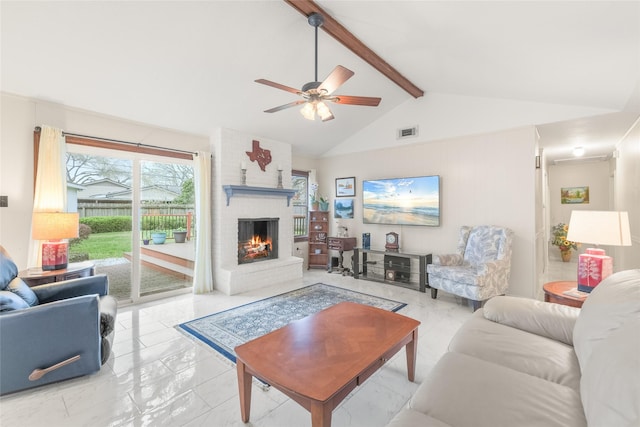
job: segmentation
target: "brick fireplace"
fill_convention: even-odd
[[[278,166],[283,170],[283,189],[291,188],[291,146],[285,143],[256,137],[227,129],[218,129],[212,141],[214,155],[212,176],[213,210],[213,246],[214,287],[228,295],[233,295],[287,281],[302,279],[303,259],[293,256],[293,212],[286,195],[276,188],[278,183]],[[268,231],[271,235],[270,242],[258,242],[241,234],[241,227],[254,229],[256,221],[269,220],[275,222]],[[258,163],[250,160],[246,153],[252,150],[252,140],[259,140],[261,147],[271,151],[272,162],[262,171]],[[241,163],[246,167],[246,186],[239,187],[242,183]],[[246,190],[227,193],[223,186]],[[246,253],[252,252],[255,256],[246,258],[246,254],[241,257],[242,250]],[[265,243],[269,245],[268,253]]]

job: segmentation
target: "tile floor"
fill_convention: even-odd
[[[441,355],[445,352],[450,339],[461,324],[472,315],[464,300],[441,292],[436,301],[427,293],[313,270],[305,273],[302,281],[286,283],[232,297],[217,293],[206,295],[182,295],[145,304],[121,308],[118,313],[115,340],[112,357],[99,373],[5,396],[0,399],[0,425],[4,427],[15,426],[228,426],[291,427],[310,426],[310,413],[275,389],[264,391],[254,384],[250,424],[241,423],[235,366],[207,346],[179,332],[175,327],[179,323],[314,283],[321,282],[408,303],[399,313],[421,320],[415,382],[410,384],[406,377],[406,360],[403,350],[361,386],[352,392],[333,413],[333,426],[384,426],[401,409]]]

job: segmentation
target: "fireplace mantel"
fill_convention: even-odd
[[[295,190],[289,189],[257,187],[242,185],[223,185],[223,188],[226,194],[227,206],[229,206],[231,197],[238,194],[261,195],[279,197],[287,197],[287,206],[290,206],[290,200],[295,194]]]

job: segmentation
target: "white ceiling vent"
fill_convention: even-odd
[[[418,134],[418,125],[410,127],[402,128],[397,130],[397,139],[403,139],[417,136]]]

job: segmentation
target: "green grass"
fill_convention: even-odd
[[[92,234],[86,239],[77,244],[70,245],[69,249],[70,255],[87,253],[92,260],[98,259],[123,257],[123,252],[130,252],[132,247],[131,242],[131,232],[125,231],[123,232],[116,232]]]

